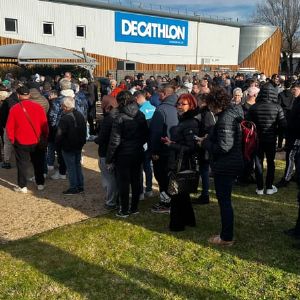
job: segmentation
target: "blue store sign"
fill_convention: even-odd
[[[152,44],[186,46],[188,45],[188,21],[156,17],[145,15],[134,14],[119,12],[115,12],[115,41],[120,42],[139,43]]]

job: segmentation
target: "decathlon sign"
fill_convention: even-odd
[[[115,12],[115,41],[120,42],[155,44],[167,45],[188,46],[188,21],[149,16],[119,12]]]

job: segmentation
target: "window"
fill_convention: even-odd
[[[18,31],[17,26],[17,19],[5,18],[5,31],[13,32],[17,32]]]
[[[54,23],[46,22],[44,22],[43,25],[43,34],[50,35],[54,35]]]
[[[86,35],[86,27],[82,25],[80,25],[76,27],[76,36],[79,37],[83,37],[83,39]]]

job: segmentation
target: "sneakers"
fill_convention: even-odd
[[[47,167],[48,171],[53,171],[54,170],[54,166],[52,166],[48,165]]]
[[[141,201],[145,199],[144,193],[141,193],[139,196],[139,200]]]
[[[14,187],[14,191],[19,193],[23,193],[26,194],[28,190],[27,191],[27,187],[24,187],[22,188],[18,186],[16,187]]]
[[[87,138],[88,139],[86,140],[91,142],[95,140],[96,136],[95,135],[91,135]]]
[[[78,192],[78,193],[83,194],[85,192],[84,189],[85,188],[79,187],[77,188]]]
[[[65,195],[75,195],[81,193],[77,190],[79,189],[71,188],[67,189],[69,190],[63,191],[64,196]]]
[[[105,209],[110,211],[115,210],[117,209],[117,205],[112,205],[104,204]]]
[[[116,216],[121,218],[125,218],[129,217],[129,213],[128,212],[126,213],[122,213],[124,212],[120,211],[116,213]]]
[[[197,199],[192,202],[193,204],[204,205],[209,204],[209,195],[203,195],[201,194]]]
[[[267,195],[271,195],[277,193],[278,191],[278,190],[273,184],[271,189],[266,189],[266,193]]]
[[[256,194],[259,195],[264,195],[264,190],[262,189],[256,189]]]
[[[135,210],[130,210],[130,214],[132,215],[136,215],[140,213],[139,212],[136,208]]]
[[[150,198],[154,196],[152,195],[154,195],[152,190],[150,191],[148,191],[144,193],[145,198]]]
[[[1,167],[5,169],[11,169],[11,164],[8,162],[3,162]]]
[[[228,241],[222,240],[220,236],[218,235],[214,236],[213,236],[208,239],[208,242],[211,244],[221,246],[232,246],[234,243],[234,241]]]
[[[43,185],[37,185],[37,189],[40,191],[44,190],[45,186]]]
[[[169,195],[164,191],[160,193],[160,201],[164,203],[170,203],[171,199]]]
[[[153,206],[151,210],[154,213],[165,214],[169,214],[170,212],[170,208],[160,204],[160,205]]]
[[[282,178],[276,185],[277,188],[287,187],[289,183],[289,181],[286,181],[285,178]]]
[[[62,179],[66,179],[66,175],[60,174],[59,171],[56,171],[51,177],[51,179],[55,180]]]

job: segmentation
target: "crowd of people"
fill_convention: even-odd
[[[81,165],[81,152],[86,141],[93,141],[98,144],[99,166],[101,173],[101,182],[105,192],[105,207],[109,210],[117,210],[116,216],[123,218],[139,213],[139,202],[145,198],[153,197],[153,174],[159,186],[159,200],[152,208],[152,212],[170,214],[169,230],[182,231],[187,226],[197,226],[192,204],[205,205],[210,203],[210,177],[213,177],[216,195],[219,204],[221,217],[221,230],[219,234],[211,237],[208,242],[218,245],[231,246],[234,241],[234,214],[231,198],[233,184],[257,184],[253,191],[258,195],[273,195],[281,188],[285,188],[294,177],[300,187],[300,117],[300,85],[297,76],[282,79],[277,73],[268,78],[262,73],[247,77],[242,74],[231,76],[227,73],[206,74],[201,78],[197,75],[192,76],[187,73],[183,77],[151,76],[147,80],[142,72],[133,77],[127,76],[118,83],[111,74],[98,82],[84,78],[74,79],[69,71],[62,76],[51,77],[35,74],[29,79],[22,77],[17,79],[11,74],[7,74],[0,84],[0,119],[3,157],[2,168],[10,169],[13,149],[15,154],[18,174],[16,192],[27,193],[27,180],[35,180],[38,190],[45,190],[45,178],[51,170],[53,180],[69,179],[69,188],[62,193],[69,196],[84,193],[84,178]],[[195,169],[201,182],[200,193],[193,201],[188,192],[180,191],[175,194],[169,192],[170,173],[177,171],[180,160],[180,170]],[[241,123],[244,119],[255,125],[257,136],[256,149],[247,160],[244,155],[243,133]],[[286,166],[283,178],[275,185],[275,153],[282,150],[286,151]],[[300,216],[295,227],[284,232],[288,235],[300,239]],[[100,121],[96,120],[96,103],[101,100],[102,117]],[[267,163],[266,180],[263,175],[263,163],[265,156]],[[35,178],[30,178],[28,171],[32,162]],[[300,203],[300,191],[297,198]]]

